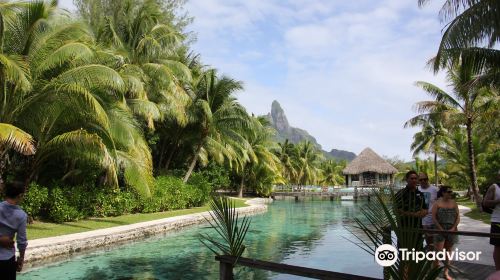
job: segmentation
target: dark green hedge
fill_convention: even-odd
[[[201,206],[206,203],[212,190],[212,186],[202,174],[194,173],[187,184],[177,177],[169,176],[160,176],[156,178],[151,197],[141,197],[131,190],[117,190],[84,186],[69,186],[55,185],[47,187],[32,183],[29,187],[21,206],[27,212],[30,217],[56,222],[64,222],[73,221],[90,217],[99,217],[116,216],[133,213],[147,213],[189,208]]]

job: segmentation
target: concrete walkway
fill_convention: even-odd
[[[199,213],[179,216],[144,222],[78,233],[46,238],[37,239],[28,241],[29,245],[26,251],[25,259],[27,263],[32,265],[36,263],[59,257],[67,257],[75,253],[126,241],[143,238],[168,231],[175,230],[188,226],[206,222],[206,218],[210,218],[209,211]],[[256,198],[247,201],[248,207],[237,208],[238,214],[253,214],[266,212],[268,199]]]
[[[455,273],[451,272],[452,277],[457,280],[468,280],[485,279],[495,271],[494,263],[492,255],[493,253],[493,246],[489,244],[489,238],[482,237],[460,236],[459,239],[459,243],[455,246],[461,251],[466,251],[481,252],[479,260],[470,262],[452,262],[453,266],[458,269],[462,273]],[[457,230],[463,231],[484,232],[490,233],[490,225],[480,221],[464,216],[465,212],[466,213],[472,210],[467,207],[459,205],[460,217],[460,222]]]
[[[493,246],[489,244],[489,238],[483,237],[463,236],[459,236],[459,243],[455,246],[461,251],[478,251],[482,252],[478,261],[473,262],[475,263],[487,265],[494,266],[494,262],[492,257],[493,251]],[[485,223],[481,221],[475,220],[468,217],[464,216],[464,214],[472,210],[467,207],[459,205],[460,217],[460,222],[457,230],[464,231],[483,232],[490,233],[490,225]]]

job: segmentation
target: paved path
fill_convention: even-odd
[[[493,250],[493,246],[489,244],[489,238],[483,237],[463,236],[459,236],[459,243],[455,246],[461,251],[481,251],[480,260],[473,263],[477,263],[487,265],[494,266],[493,257],[492,259]],[[460,223],[458,227],[459,231],[487,232],[488,234],[490,231],[490,225],[485,223],[481,221],[475,220],[463,215],[472,210],[467,207],[459,205],[460,215]]]
[[[468,262],[455,262],[451,264],[455,266],[460,270],[464,272],[463,274],[454,275],[456,280],[469,279],[475,280],[480,279],[486,279],[486,277],[495,271],[493,257],[492,259],[493,250],[493,246],[489,244],[489,238],[482,237],[460,236],[459,239],[459,243],[455,246],[461,251],[477,251],[481,252],[480,258],[478,261]],[[460,223],[458,227],[459,231],[490,232],[490,225],[483,222],[466,217],[464,214],[472,210],[467,207],[459,205],[460,215]]]

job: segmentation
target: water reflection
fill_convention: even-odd
[[[344,238],[355,240],[344,227],[354,216],[359,214],[359,208],[363,203],[319,201],[294,202],[288,200],[274,202],[267,213],[253,217],[247,240],[248,248],[244,256],[264,260],[377,277],[381,277],[381,269],[373,262],[373,257]],[[218,279],[218,263],[214,259],[214,255],[198,241],[198,234],[212,232],[205,225],[121,246],[112,250],[100,251],[76,257],[68,261],[35,269],[21,275],[20,279]],[[239,267],[235,271],[237,279],[290,279],[293,277],[273,274],[265,271]],[[363,271],[359,271],[359,263],[363,263]]]

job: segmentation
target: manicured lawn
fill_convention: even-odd
[[[202,212],[210,210],[208,203],[206,206],[187,209],[155,213],[137,214],[133,214],[114,217],[99,218],[95,218],[73,222],[69,222],[60,224],[35,221],[33,224],[28,225],[27,231],[28,239],[34,240],[33,239],[49,237],[75,233],[118,226],[160,219],[177,216]],[[236,208],[249,206],[245,204],[245,199],[235,199]]]
[[[465,214],[465,216],[466,216],[473,219],[482,221],[487,224],[490,224],[490,219],[491,215],[480,211],[476,206],[475,202],[473,202],[467,198],[466,197],[462,197],[457,199],[457,203],[464,206],[471,208],[471,211]]]

